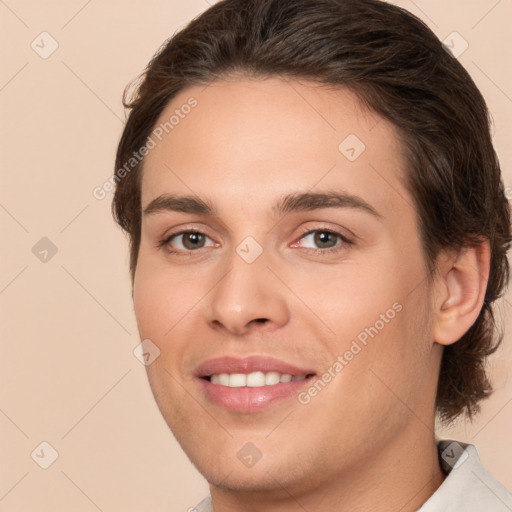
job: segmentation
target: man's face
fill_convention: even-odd
[[[150,339],[161,353],[147,368],[150,384],[162,414],[190,459],[209,480],[230,488],[259,490],[283,487],[292,492],[363,469],[405,440],[424,437],[432,420],[440,351],[432,342],[427,275],[413,202],[404,185],[407,170],[396,131],[388,122],[365,109],[351,92],[275,78],[256,80],[233,78],[204,87],[191,87],[172,100],[156,125],[174,116],[173,125],[146,157],[142,182],[143,217],[140,249],[134,284],[134,303],[141,339]],[[314,194],[314,198],[284,201],[284,197]],[[192,196],[199,201],[169,201],[170,197]],[[192,96],[198,103],[193,109],[182,108]],[[344,196],[327,200],[326,194]]]

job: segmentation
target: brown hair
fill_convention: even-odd
[[[509,268],[506,254],[511,241],[509,204],[506,199],[498,160],[492,145],[487,107],[483,98],[467,72],[423,22],[404,10],[377,0],[223,0],[214,5],[167,41],[148,65],[130,102],[125,91],[124,103],[130,113],[118,147],[116,162],[117,173],[146,143],[162,111],[177,93],[192,85],[205,84],[229,74],[239,72],[258,77],[279,76],[342,86],[352,90],[370,108],[393,123],[401,135],[410,167],[407,179],[419,218],[422,241],[428,267],[431,275],[439,252],[443,248],[463,249],[489,239],[491,250],[491,268],[483,307],[475,323],[460,340],[444,349],[437,392],[436,406],[442,420],[448,422],[464,412],[471,418],[479,409],[479,402],[493,391],[484,367],[486,358],[496,350],[502,339],[496,328],[491,305],[503,292],[509,278]],[[131,248],[131,274],[133,280],[140,242],[141,216],[140,178],[143,164],[142,159],[118,180],[113,203],[114,218],[129,235]]]

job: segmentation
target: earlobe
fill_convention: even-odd
[[[435,288],[436,292],[435,303],[435,319],[433,337],[434,341],[442,345],[448,345],[456,342],[466,333],[476,320],[481,310],[484,301],[490,266],[490,243],[486,240],[479,245],[463,249],[456,255],[443,258],[438,268],[437,281]]]

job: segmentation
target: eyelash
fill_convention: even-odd
[[[298,239],[300,240],[309,235],[317,232],[328,233],[336,236],[342,243],[338,244],[331,248],[324,249],[320,248],[303,248],[310,252],[326,254],[335,254],[343,250],[348,246],[354,245],[352,241],[337,231],[321,227],[305,229]],[[178,255],[190,255],[197,250],[189,250],[185,252],[181,250],[174,250],[168,247],[169,244],[172,239],[181,235],[190,234],[199,234],[208,237],[206,234],[198,230],[192,229],[184,230],[174,233],[172,233],[158,242],[157,246],[160,248],[164,248],[168,253]]]

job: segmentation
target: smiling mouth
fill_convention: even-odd
[[[272,386],[283,383],[302,381],[314,376],[313,373],[298,375],[283,373],[272,371],[269,372],[256,371],[249,373],[220,373],[202,377],[206,380],[213,384],[226,387],[234,388],[249,387],[254,388]]]
[[[207,360],[198,366],[194,372],[205,399],[209,402],[229,411],[240,413],[256,413],[289,400],[293,400],[304,387],[308,385],[317,374],[313,368],[301,367],[280,359],[264,355],[254,355],[241,358],[230,355]]]

